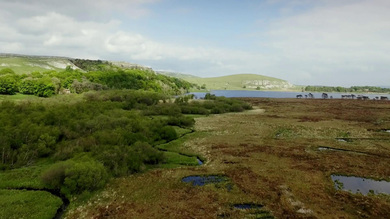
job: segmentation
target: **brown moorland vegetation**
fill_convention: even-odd
[[[173,169],[155,169],[145,173],[113,180],[101,193],[82,205],[73,207],[67,214],[67,218],[263,218],[272,216],[279,218],[387,218],[390,214],[390,195],[365,195],[336,190],[330,176],[334,174],[350,175],[390,181],[390,134],[379,130],[390,129],[390,101],[275,99],[246,98],[256,109],[240,113],[232,113],[196,118],[196,132],[204,132],[183,143],[183,148],[188,148],[206,158],[205,164],[198,167],[184,167]],[[228,182],[196,186],[180,181],[185,176],[210,174],[223,175],[229,178]],[[250,203],[264,205],[261,209],[244,210],[236,209],[233,204]],[[344,151],[328,150],[317,150],[321,146],[345,150]],[[350,141],[338,141],[339,137]]]

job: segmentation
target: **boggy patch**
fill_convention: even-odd
[[[182,182],[188,183],[192,183],[193,186],[203,186],[207,184],[215,184],[228,181],[228,179],[226,176],[220,175],[197,175],[193,176],[189,176],[182,178]]]
[[[383,180],[379,181],[371,179],[359,177],[351,176],[335,175],[331,175],[331,178],[334,183],[337,190],[340,190],[349,191],[356,194],[359,193],[366,195],[370,193],[373,194],[390,194],[390,182],[385,181]]]
[[[245,210],[250,209],[259,209],[264,207],[263,205],[250,203],[244,203],[240,204],[234,204],[233,207],[239,209]]]

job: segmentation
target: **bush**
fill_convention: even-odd
[[[16,73],[10,68],[5,68],[1,70],[0,71],[0,75],[4,75],[9,74],[13,75]]]
[[[230,111],[231,110],[233,112],[240,112],[244,111],[244,108],[240,105],[242,104],[236,103],[234,103],[231,107]]]
[[[70,160],[66,162],[60,162],[56,163],[53,165],[48,169],[41,174],[41,179],[42,181],[48,188],[53,189],[57,189],[59,190],[63,186],[65,178],[65,171],[73,164]]]
[[[143,163],[150,164],[156,164],[160,163],[164,161],[164,157],[163,153],[154,148],[147,143],[145,142],[138,142],[131,146],[136,155],[140,157],[142,159]]]
[[[41,79],[37,81],[36,80],[34,87],[34,95],[40,97],[49,97],[55,94],[55,87],[52,82],[47,79]]]
[[[32,80],[26,79],[28,80],[24,80],[20,83],[19,88],[19,92],[23,94],[34,94],[35,88],[35,84],[34,80]]]
[[[4,94],[13,95],[18,91],[17,82],[16,78],[12,76],[8,76],[9,75],[5,76],[0,76],[0,94]]]
[[[204,99],[211,100],[215,100],[217,97],[213,94],[207,93],[206,92],[205,97]]]
[[[223,108],[225,107],[218,105],[220,106],[215,106],[215,107],[211,109],[211,113],[214,114],[219,114],[224,113],[227,111]]]
[[[209,114],[209,110],[208,110],[204,108],[200,105],[194,105],[190,104],[192,105],[182,105],[181,108],[181,112],[184,114],[196,114],[207,115]]]
[[[167,124],[173,126],[186,127],[190,127],[194,125],[195,124],[195,120],[194,119],[190,117],[181,116],[178,116],[174,117],[169,117],[168,121],[167,119]]]
[[[178,136],[175,129],[171,126],[166,126],[162,128],[159,131],[160,138],[166,140],[166,141],[170,141],[174,140],[178,138]]]
[[[42,181],[48,188],[53,189],[61,190],[61,192],[68,196],[75,194],[80,194],[85,191],[92,191],[103,187],[106,183],[108,179],[108,175],[104,166],[100,163],[89,157],[85,156],[80,158],[57,163],[53,165],[48,169],[42,173],[41,178]]]
[[[142,159],[138,155],[133,152],[129,146],[112,146],[109,145],[100,147],[105,148],[99,151],[97,155],[99,160],[103,162],[104,166],[105,166],[111,175],[115,176],[124,176],[131,173],[139,172],[141,168],[142,164]]]
[[[76,162],[65,170],[65,177],[62,190],[65,194],[80,194],[85,191],[93,191],[97,189],[102,188],[106,183],[108,179],[108,175],[104,166],[100,163],[96,161],[91,158],[85,157],[83,160]]]

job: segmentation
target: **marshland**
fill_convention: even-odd
[[[252,105],[254,109],[239,113],[231,113],[195,118],[194,133],[187,135],[177,148],[183,152],[191,152],[204,158],[204,166],[184,166],[172,169],[154,169],[145,173],[114,179],[104,189],[89,200],[69,210],[67,218],[91,217],[98,218],[110,217],[119,218],[273,218],[386,218],[390,211],[390,197],[388,193],[357,193],[343,189],[344,185],[333,181],[333,175],[358,177],[386,182],[388,188],[390,171],[390,134],[381,130],[389,129],[390,119],[388,114],[390,102],[384,101],[332,100],[279,99],[244,98],[243,100]],[[182,181],[189,176],[220,176],[201,186]],[[246,204],[258,207],[240,209],[233,206]],[[337,138],[348,138],[354,141],[338,141]],[[333,150],[319,150],[322,146]]]

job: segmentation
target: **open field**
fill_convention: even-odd
[[[207,159],[205,165],[196,167],[184,167],[173,169],[156,169],[143,174],[139,174],[114,180],[98,195],[83,205],[75,207],[68,212],[67,218],[198,218],[266,218],[272,215],[277,218],[386,218],[390,213],[390,199],[388,195],[372,195],[365,196],[344,191],[336,190],[330,176],[334,174],[351,175],[369,178],[390,180],[390,133],[378,131],[390,128],[390,102],[343,100],[254,99],[246,99],[256,107],[263,109],[241,113],[233,113],[197,118],[195,128],[198,134],[187,139],[181,146]],[[181,182],[182,177],[209,174],[227,176],[228,182],[206,185],[202,187]],[[264,205],[261,209],[240,210],[233,207],[233,204],[250,203]],[[322,146],[348,150],[350,152],[333,150],[323,151],[317,149]],[[338,141],[337,138],[353,139],[349,142]],[[226,184],[232,185],[230,190]]]

